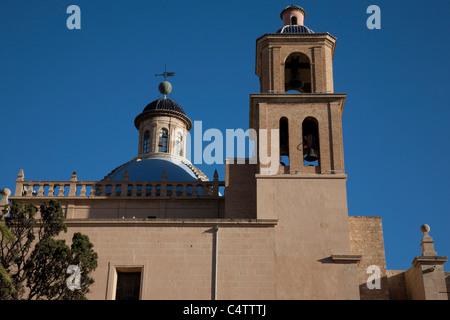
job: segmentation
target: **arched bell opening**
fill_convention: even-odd
[[[316,119],[311,117],[308,117],[303,121],[302,126],[303,148],[303,152],[304,166],[320,166],[320,153],[319,136],[318,123]]]
[[[280,119],[279,126],[280,134],[279,132],[280,142],[280,165],[283,166],[289,166],[289,131],[288,118],[284,117]]]
[[[305,54],[301,53],[293,53],[289,55],[285,62],[285,92],[292,90],[297,91],[301,93],[312,93],[311,76],[311,64],[309,58]]]
[[[298,25],[298,21],[296,16],[292,16],[291,19],[291,25]]]

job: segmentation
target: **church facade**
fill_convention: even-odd
[[[9,202],[26,202],[38,205],[48,199],[57,199],[64,208],[68,230],[62,237],[69,242],[76,231],[88,235],[98,255],[98,267],[93,274],[95,283],[91,288],[90,299],[221,299],[271,300],[302,299],[422,299],[449,300],[450,274],[442,269],[448,258],[435,253],[429,226],[423,225],[422,256],[412,257],[412,267],[407,270],[387,270],[386,266],[381,217],[348,216],[342,130],[342,118],[347,94],[333,92],[333,58],[337,39],[328,33],[316,33],[304,25],[305,10],[292,4],[279,14],[284,26],[276,32],[265,34],[256,40],[256,73],[260,81],[260,93],[250,95],[249,128],[256,132],[259,150],[276,150],[281,159],[275,168],[262,159],[227,159],[225,180],[221,181],[216,173],[211,180],[186,158],[186,136],[193,124],[182,107],[167,97],[171,90],[171,84],[165,79],[158,88],[163,97],[148,104],[136,118],[134,124],[139,134],[137,156],[112,171],[101,181],[78,181],[76,173],[67,181],[26,181],[23,169],[19,172],[14,193],[9,192],[0,203],[0,208]]]

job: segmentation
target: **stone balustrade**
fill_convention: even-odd
[[[214,181],[185,181],[175,182],[167,180],[164,172],[161,181],[127,181],[127,174],[122,181],[77,181],[76,173],[74,172],[70,181],[24,181],[23,169],[21,170],[16,181],[16,188],[14,197],[64,197],[89,198],[122,197],[149,198],[156,197],[188,198],[211,197],[222,197],[224,192],[220,192],[225,186],[225,181],[219,181],[217,173],[214,173]]]

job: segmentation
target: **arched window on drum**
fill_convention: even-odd
[[[183,145],[183,136],[181,132],[177,132],[176,134],[175,147],[175,154],[180,156],[182,155]]]
[[[149,131],[145,131],[144,135],[143,148],[143,153],[149,153],[150,149],[150,135]]]
[[[161,129],[159,133],[158,152],[163,152],[167,153],[168,151],[168,130],[164,128],[162,129]]]

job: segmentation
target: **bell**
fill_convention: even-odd
[[[315,152],[315,149],[311,148],[308,151],[308,152],[305,158],[304,159],[309,162],[311,162],[315,161],[319,159]]]
[[[292,89],[297,90],[302,88],[304,84],[303,83],[300,79],[294,79],[296,78],[289,80],[287,87],[290,89]]]

